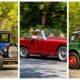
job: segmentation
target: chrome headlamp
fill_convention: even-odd
[[[2,47],[3,51],[7,52],[7,47],[3,47],[3,49]]]

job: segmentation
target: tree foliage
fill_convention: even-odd
[[[76,2],[70,2],[69,5],[69,27],[70,33],[77,30],[80,30],[80,3]]]
[[[11,40],[15,42],[17,42],[18,39],[16,38],[19,38],[15,35],[18,35],[18,31],[17,33],[18,29],[17,31],[18,27],[18,6],[17,2],[0,2],[0,30],[6,30],[10,31],[12,35],[11,36]]]
[[[20,5],[20,20],[21,34],[24,29],[25,32],[25,29],[29,29],[31,27],[43,28],[46,27],[55,29],[59,29],[63,31],[65,34],[67,30],[66,31],[67,25],[66,19],[67,21],[66,14],[66,10],[67,12],[66,7],[67,6],[66,2],[21,2]]]

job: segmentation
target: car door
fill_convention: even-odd
[[[54,41],[49,41],[48,39],[43,41],[43,45],[41,49],[43,54],[48,56],[49,55],[56,55],[56,46],[58,46],[58,43],[57,42],[53,40]],[[54,44],[54,45],[53,46],[53,44]]]
[[[30,52],[33,54],[40,54],[41,53],[41,49],[43,45],[43,39],[41,35],[40,36],[39,34],[37,39],[32,39],[30,42]]]

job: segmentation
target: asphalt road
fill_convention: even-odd
[[[54,58],[50,58],[42,59],[39,57],[31,57],[29,58],[21,58],[20,65],[21,66],[20,69],[20,77],[23,78],[66,78],[67,77],[67,73],[66,66],[67,66],[66,62],[61,62],[58,60]]]
[[[15,65],[4,65],[3,68],[3,70],[0,70],[0,78],[18,78],[18,72],[17,67],[19,66]]]
[[[71,68],[69,72],[69,77],[72,78],[80,78],[80,69],[71,70]]]

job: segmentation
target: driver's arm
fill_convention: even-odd
[[[32,37],[33,28],[31,27],[29,34],[30,38]]]
[[[34,30],[33,30],[32,26],[29,33],[30,40],[31,39],[36,39],[36,36],[32,34]]]

